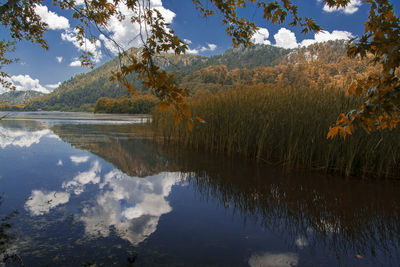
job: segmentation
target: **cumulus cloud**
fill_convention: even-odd
[[[55,84],[48,84],[44,86],[51,90],[53,90],[60,86],[61,84],[61,82],[59,82]]]
[[[267,252],[261,255],[255,254],[253,254],[249,259],[248,263],[251,267],[268,266],[273,266],[286,267],[295,266],[298,264],[299,258],[297,254],[293,253],[273,253]]]
[[[294,33],[289,30],[285,28],[281,28],[274,36],[275,42],[276,42],[276,46],[288,49],[296,48],[298,46],[296,37]]]
[[[186,50],[186,53],[191,54],[198,54],[199,52],[199,50],[197,49],[190,49],[190,48]]]
[[[274,36],[275,40],[275,46],[276,46],[288,49],[296,48],[300,46],[303,47],[308,46],[315,43],[324,42],[332,40],[348,40],[353,37],[352,33],[347,31],[341,31],[335,30],[331,32],[326,31],[322,31],[314,35],[314,39],[304,39],[301,43],[297,43],[297,39],[294,33],[289,30],[285,28],[281,28]]]
[[[255,44],[264,44],[268,45],[272,43],[268,40],[269,36],[269,31],[265,28],[259,28],[253,35],[251,41]]]
[[[42,215],[47,213],[55,207],[68,202],[70,197],[70,194],[64,192],[60,192],[52,191],[47,193],[40,190],[33,190],[30,197],[25,204],[25,209],[30,212],[32,216]]]
[[[41,85],[39,79],[34,79],[32,78],[28,75],[15,75],[8,78],[6,79],[10,82],[15,86],[17,91],[26,91],[31,90],[38,91],[44,93],[49,93],[49,90],[45,88],[45,87]],[[1,86],[0,87],[0,93],[3,93],[9,91],[8,89]]]
[[[342,12],[346,14],[352,14],[358,11],[360,6],[362,5],[362,1],[360,0],[351,0],[349,4],[344,8],[343,7],[337,8],[331,8],[326,4],[324,5],[323,10],[323,11],[331,13],[332,12],[338,11]],[[318,0],[318,2],[321,2],[321,0]]]
[[[89,52],[93,54],[93,58],[92,58],[95,63],[97,63],[101,60],[102,56],[102,53],[100,49],[101,48],[101,44],[100,40],[96,40],[94,43],[89,40],[90,39],[84,38],[83,42],[79,41],[77,37],[77,33],[78,33],[76,29],[72,30],[67,30],[63,33],[61,35],[61,39],[64,41],[70,42],[79,50],[85,52]],[[73,61],[76,62],[78,61]],[[72,62],[70,65],[71,66]]]
[[[206,46],[202,46],[200,49],[201,52],[212,51],[214,51],[217,47],[217,45],[213,44],[207,44]]]
[[[199,46],[196,48],[195,49],[189,48],[186,51],[186,53],[191,54],[199,54],[201,52],[215,51],[217,47],[217,45],[216,44],[208,43],[204,46]]]
[[[306,39],[302,41],[300,45],[303,46],[307,46],[316,43],[321,42],[325,42],[331,40],[348,40],[354,37],[351,32],[344,31],[340,31],[334,30],[331,34],[327,31],[322,31],[314,35],[314,39]]]
[[[80,60],[74,60],[76,61],[72,61],[69,65],[69,66],[74,67],[81,67],[82,65]]]
[[[184,39],[184,42],[188,45],[192,44],[192,41],[188,39]]]
[[[56,58],[57,62],[60,63],[63,61],[63,57],[61,56],[57,57]]]
[[[106,27],[110,37],[118,43],[123,49],[127,49],[131,47],[138,47],[142,46],[142,42],[139,36],[140,32],[140,24],[131,22],[131,16],[137,17],[134,11],[130,10],[124,3],[120,3],[118,10],[125,16],[125,19],[120,22],[116,16],[111,17],[109,22]],[[168,9],[164,8],[161,0],[150,0],[150,6],[152,9],[156,9],[161,13],[164,18],[166,23],[171,23],[176,15],[175,13]],[[115,43],[110,40],[103,35],[99,35],[100,39],[104,42],[104,46],[114,54],[118,53],[118,47],[115,46]]]
[[[69,24],[69,20],[66,18],[62,16],[57,15],[56,13],[48,10],[47,6],[37,5],[35,7],[35,12],[40,16],[41,20],[47,24],[48,24],[48,29],[53,30],[64,30],[69,29],[70,25]]]

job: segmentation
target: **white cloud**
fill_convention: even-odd
[[[217,47],[217,45],[213,44],[207,44],[207,46],[202,46],[200,49],[201,52],[212,51],[214,51]]]
[[[264,44],[268,45],[272,43],[268,40],[269,36],[269,31],[265,28],[259,28],[253,35],[251,41],[255,44]]]
[[[71,156],[70,159],[73,163],[78,164],[87,162],[89,160],[89,156]]]
[[[69,65],[69,66],[74,67],[81,67],[82,65],[80,60],[74,60],[76,61],[72,61]]]
[[[188,48],[186,51],[187,54],[199,54],[200,52],[215,51],[217,47],[217,45],[216,44],[208,43],[207,42],[206,46],[199,46],[195,49]],[[189,40],[184,39],[186,40],[184,41],[188,44],[190,43],[186,42],[187,41],[191,41]]]
[[[39,80],[31,78],[29,75],[16,75],[6,79],[9,81],[15,86],[17,91],[24,91],[31,90],[38,91],[44,93],[49,93],[49,90],[45,88],[45,87],[41,85]],[[0,93],[3,93],[9,91],[9,90],[1,86],[0,87]]]
[[[199,52],[199,50],[197,49],[190,49],[190,48],[186,50],[186,53],[191,54],[198,54]]]
[[[297,43],[297,40],[295,34],[289,30],[285,28],[281,28],[274,36],[276,44],[274,45],[276,46],[289,49],[296,48],[300,46],[302,47],[311,45],[311,44],[330,41],[331,40],[348,40],[353,37],[352,33],[347,31],[341,31],[335,30],[331,33],[327,31],[322,31],[314,35],[314,39],[304,39],[301,43]]]
[[[127,49],[131,47],[138,47],[142,46],[142,42],[139,36],[140,32],[140,24],[131,22],[131,17],[137,17],[134,11],[128,9],[126,5],[122,3],[119,4],[118,9],[126,18],[120,22],[116,16],[111,17],[106,27],[110,37],[118,43],[123,49]],[[150,2],[151,8],[156,9],[161,13],[164,18],[166,23],[171,23],[176,15],[175,13],[168,9],[164,8],[161,0],[151,0]],[[100,35],[100,39],[104,42],[104,46],[114,54],[118,53],[118,49],[112,41],[108,39],[103,35]],[[143,36],[145,40],[148,37]]]
[[[295,266],[298,264],[299,258],[297,254],[293,253],[271,253],[267,252],[262,255],[255,254],[251,255],[250,259],[249,259],[248,263],[251,267],[268,266],[275,266],[284,267]]]
[[[296,48],[298,46],[296,37],[294,33],[289,30],[285,28],[281,28],[274,36],[275,42],[276,42],[276,46],[288,49]]]
[[[60,63],[63,61],[63,57],[61,56],[57,57],[56,58],[57,62]]]
[[[359,7],[362,5],[362,1],[360,0],[351,0],[349,4],[344,8],[343,7],[337,8],[331,8],[326,4],[324,5],[323,10],[323,11],[331,13],[331,12],[340,11],[345,13],[346,14],[352,14],[358,11]],[[318,0],[318,2],[321,2],[321,0]]]
[[[300,45],[303,46],[307,46],[316,43],[320,42],[324,42],[332,40],[348,40],[353,37],[352,33],[345,31],[340,31],[334,30],[331,34],[327,31],[322,31],[314,35],[314,39],[306,39],[302,41]]]
[[[184,39],[184,42],[188,45],[192,44],[192,41],[188,39]]]
[[[48,28],[51,30],[63,30],[69,29],[70,25],[69,24],[69,20],[66,18],[62,16],[57,15],[56,13],[48,10],[47,6],[37,5],[35,7],[35,12],[40,16],[41,20],[47,24],[48,24]]]
[[[44,86],[51,90],[53,90],[60,86],[61,84],[61,82],[59,82],[55,84],[48,84]]]
[[[61,39],[65,41],[70,42],[80,51],[89,52],[93,54],[93,58],[92,58],[95,63],[97,63],[101,60],[102,56],[102,52],[99,49],[101,48],[101,44],[100,40],[96,40],[93,44],[89,39],[85,38],[84,38],[83,42],[79,41],[77,37],[77,30],[76,29],[72,30],[67,30],[63,33],[61,35]],[[75,60],[73,63],[77,64]],[[70,65],[71,66],[72,62]],[[75,66],[77,65],[72,65]]]
[[[59,205],[67,203],[69,200],[70,194],[63,192],[59,192],[53,191],[46,193],[40,190],[33,190],[31,195],[25,204],[25,209],[30,212],[32,216],[42,215],[47,213],[53,208]]]

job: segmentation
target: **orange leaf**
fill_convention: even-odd
[[[189,131],[192,131],[194,126],[194,124],[192,120],[188,120],[188,127]]]
[[[169,106],[169,104],[164,103],[160,103],[159,106],[160,110],[163,111],[168,110]]]

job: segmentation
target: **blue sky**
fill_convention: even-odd
[[[114,57],[115,48],[102,37],[96,44],[87,43],[85,47],[81,47],[77,44],[73,30],[76,23],[71,16],[71,12],[63,11],[51,5],[38,7],[37,11],[45,22],[49,23],[49,29],[45,36],[50,47],[47,52],[37,45],[26,42],[19,43],[14,56],[20,58],[20,62],[3,68],[11,77],[12,82],[16,85],[18,90],[27,90],[32,89],[45,92],[53,91],[59,83],[69,79],[78,73],[90,71],[89,68],[81,67],[78,58],[81,52],[86,49],[95,53],[94,62],[98,66]],[[334,39],[347,39],[353,36],[361,36],[364,30],[364,24],[368,16],[369,6],[360,0],[353,0],[348,8],[340,10],[329,10],[321,0],[297,0],[301,16],[312,17],[327,31],[316,36],[312,34],[304,35],[300,33],[301,28],[292,28],[286,24],[274,25],[262,18],[262,10],[252,7],[240,11],[240,14],[255,20],[260,29],[254,36],[254,43],[264,43],[289,48],[307,45],[316,42]],[[226,35],[224,27],[218,14],[212,17],[204,18],[195,10],[191,0],[151,0],[154,7],[158,9],[171,24],[170,26],[181,38],[186,40],[190,48],[189,53],[209,56],[222,53],[231,47],[231,39]],[[137,39],[132,39],[137,33],[137,28],[127,21],[122,23],[111,21],[109,25],[110,34],[125,47],[136,46],[140,45]],[[400,3],[392,1],[398,16],[399,14]],[[7,31],[3,30],[0,36],[6,38]],[[0,93],[5,91],[4,87],[0,89]]]

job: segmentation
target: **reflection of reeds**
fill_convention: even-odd
[[[394,266],[399,263],[400,259],[396,253],[399,249],[400,235],[400,199],[397,186],[390,182],[374,183],[322,176],[317,174],[294,173],[287,175],[279,168],[242,162],[238,159],[187,152],[180,150],[171,151],[166,150],[165,154],[174,160],[173,165],[178,166],[182,172],[189,173],[189,183],[208,200],[220,202],[223,207],[229,207],[249,220],[253,218],[285,239],[289,246],[307,246],[318,249],[323,249],[337,256],[338,261],[346,264],[347,256],[353,257],[357,254],[363,255],[367,261],[383,260],[380,266],[390,263]]]
[[[357,106],[358,99],[345,96],[343,91],[333,89],[321,90],[277,88],[262,85],[258,86],[243,86],[234,90],[195,96],[190,102],[193,116],[199,116],[207,122],[205,124],[197,123],[192,132],[183,124],[179,126],[174,125],[171,113],[154,111],[154,124],[157,136],[161,136],[167,141],[172,141],[192,148],[232,154],[238,154],[266,162],[280,163],[287,168],[308,168],[339,172],[348,175],[358,175],[399,176],[400,166],[400,140],[399,130],[373,133],[369,135],[360,129],[354,134],[344,140],[338,137],[333,140],[327,140],[326,136],[329,128],[341,112],[349,110]]]

